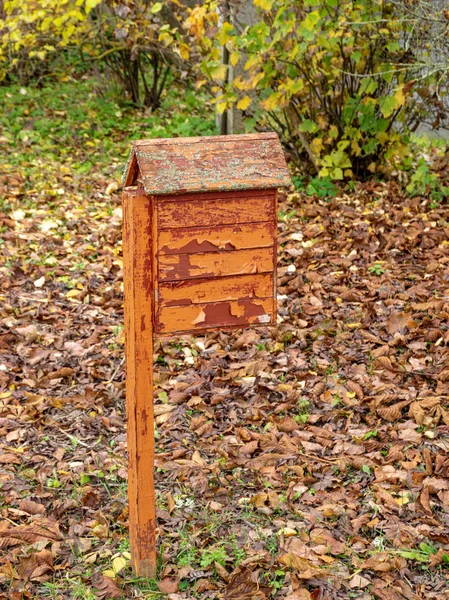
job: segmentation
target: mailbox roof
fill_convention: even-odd
[[[195,192],[230,191],[250,189],[265,189],[289,186],[291,181],[281,145],[275,132],[255,134],[143,140],[134,142],[124,176],[126,186],[133,185],[139,180],[147,194],[162,195]]]

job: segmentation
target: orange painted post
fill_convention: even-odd
[[[153,352],[154,266],[152,245],[153,199],[136,189],[125,189],[123,196],[123,240],[126,354],[126,399],[127,403],[128,459],[129,532],[133,568],[136,575],[154,579],[156,572],[155,527],[154,462],[153,370]]]
[[[134,144],[125,175],[125,188],[123,196],[123,231],[128,439],[129,469],[129,521],[132,562],[135,574],[154,578],[156,569],[156,531],[154,477],[153,353],[153,333],[164,335],[255,325],[268,325],[276,323],[276,252],[277,188],[291,183],[281,146],[275,133],[249,135],[145,140]]]

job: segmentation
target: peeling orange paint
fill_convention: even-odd
[[[263,273],[272,273],[275,269],[273,248],[254,248],[243,250],[190,254],[163,255],[159,256],[159,281],[171,281],[195,278],[216,277],[231,275]]]
[[[159,301],[161,306],[178,306],[230,300],[237,300],[243,298],[266,298],[273,294],[273,273],[268,274],[246,275],[200,280],[196,279],[176,282],[159,283]]]
[[[167,230],[159,232],[158,254],[172,254],[206,252],[244,249],[274,246],[274,222],[266,222],[264,223],[254,223],[231,226],[224,226]]]
[[[206,318],[206,314],[203,309],[201,309],[197,317],[194,319],[193,324],[196,325],[200,324],[205,322]]]
[[[260,316],[265,324],[273,321],[273,302],[271,297],[257,300],[250,299],[195,305],[171,307],[167,306],[161,308],[156,326],[156,332],[163,334],[231,326],[243,326],[256,323],[261,323]],[[270,318],[268,322],[265,314]]]

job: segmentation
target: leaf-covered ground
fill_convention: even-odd
[[[191,134],[184,119],[165,106],[170,118],[133,115],[91,89],[87,82],[58,90],[0,90],[5,108],[0,136],[5,168],[0,177],[0,555],[0,599],[170,598],[329,600],[449,599],[449,207],[432,205],[424,198],[407,199],[393,183],[357,183],[353,192],[328,202],[296,193],[281,200],[279,230],[279,327],[157,341],[156,348],[156,460],[159,527],[159,583],[134,579],[130,571],[127,532],[123,314],[119,169],[123,166],[131,136]],[[185,107],[205,133],[213,132],[213,118],[195,113],[194,95]],[[449,161],[442,157],[438,166],[442,178],[449,178]]]

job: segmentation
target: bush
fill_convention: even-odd
[[[0,0],[0,80],[17,80],[24,85],[55,72],[54,66],[62,54],[66,62],[63,77],[76,65],[74,58],[85,67],[100,62],[104,63],[109,73],[120,83],[133,103],[155,109],[159,107],[163,90],[173,67],[180,67],[189,57],[189,47],[186,42],[182,22],[186,18],[188,1],[183,4],[175,0],[162,2],[142,0],[4,0],[3,5]]]
[[[32,80],[49,74],[52,65],[60,52],[78,46],[84,40],[89,39],[91,31],[89,13],[100,0],[27,0],[4,0],[0,5],[0,82],[8,78],[16,79],[25,86]]]
[[[181,3],[176,0],[161,2],[151,2],[144,0],[125,1],[121,0],[108,0],[100,3],[93,13],[97,35],[97,43],[93,56],[103,59],[135,104],[158,109],[162,94],[170,73],[174,68],[187,70],[185,62],[190,53],[182,23],[186,19],[188,2]]]
[[[338,179],[387,171],[407,154],[410,129],[422,120],[430,109],[445,111],[434,98],[446,77],[443,68],[426,69],[426,59],[432,55],[429,46],[414,47],[414,40],[423,39],[437,21],[412,14],[407,7],[419,4],[419,0],[406,3],[381,0],[254,0],[261,18],[241,31],[229,21],[218,24],[216,3],[208,3],[208,13],[203,6],[193,10],[188,22],[203,54],[202,71],[208,80],[214,82],[218,110],[222,112],[234,105],[246,114],[248,128],[275,128],[289,148],[297,164],[309,163],[320,176]],[[220,59],[223,44],[227,48],[231,67],[239,71],[231,82]]]

